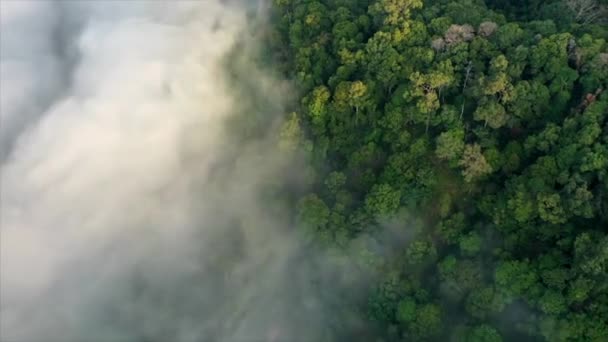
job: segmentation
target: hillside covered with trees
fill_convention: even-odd
[[[308,162],[312,190],[297,199],[297,227],[316,246],[348,256],[349,274],[364,274],[369,281],[359,291],[331,293],[341,298],[343,315],[337,315],[331,324],[337,332],[349,330],[351,340],[382,341],[608,341],[608,2],[604,0],[511,1],[446,0],[273,0],[271,16],[272,28],[267,35],[272,60],[297,87],[300,96],[281,132],[284,147],[302,152]]]

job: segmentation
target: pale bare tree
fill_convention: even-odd
[[[464,41],[469,41],[473,39],[475,35],[474,28],[470,25],[466,24],[464,25],[460,25],[452,24],[449,28],[445,34],[444,39],[447,45],[450,46],[458,43]]]
[[[472,66],[472,61],[468,61],[465,71],[466,72],[462,90],[463,96],[463,100],[461,108],[460,119],[462,119],[464,113],[465,103],[466,99],[464,97],[464,93],[466,89],[467,83],[471,74],[472,69],[473,65]]]
[[[573,14],[576,21],[581,24],[589,24],[594,23],[600,21],[605,21],[607,12],[605,6],[600,5],[596,0],[564,0],[566,5],[570,10]]]
[[[470,182],[493,171],[491,165],[487,161],[482,153],[480,145],[476,144],[467,144],[465,146],[463,154],[459,163],[460,166],[463,167],[462,174],[466,182]]]
[[[443,38],[439,37],[440,38],[433,39],[431,43],[431,47],[437,52],[443,51],[446,45],[445,41]]]
[[[480,24],[478,29],[478,33],[482,36],[487,37],[491,36],[496,30],[499,26],[494,22],[489,21],[485,21]]]

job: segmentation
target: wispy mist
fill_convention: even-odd
[[[323,335],[323,303],[310,284],[311,274],[323,278],[318,270],[306,269],[300,261],[302,254],[290,232],[289,217],[278,199],[266,190],[282,180],[292,160],[274,150],[273,135],[261,134],[254,140],[234,139],[231,118],[256,114],[243,112],[242,97],[254,95],[232,92],[225,74],[226,57],[246,29],[245,3],[204,0],[196,1],[55,2],[1,1],[2,174],[1,179],[1,340],[9,342],[152,341],[250,341],[319,340]],[[265,117],[282,116],[281,83],[251,68],[245,77],[259,85],[256,96],[262,96],[268,105]]]

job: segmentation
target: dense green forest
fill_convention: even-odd
[[[272,28],[267,33],[270,57],[287,78],[294,81],[300,94],[281,132],[282,147],[299,152],[307,159],[311,190],[297,199],[297,226],[314,246],[349,257],[347,274],[364,274],[369,281],[355,291],[330,289],[331,284],[322,284],[331,295],[340,297],[340,310],[329,324],[342,339],[376,341],[608,341],[608,77],[608,0],[493,0],[274,0],[271,13]]]

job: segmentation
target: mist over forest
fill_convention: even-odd
[[[103,342],[464,341],[608,341],[608,2],[604,0],[299,0],[59,1],[1,0],[0,5],[0,342]]]

